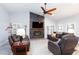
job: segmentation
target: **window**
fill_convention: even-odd
[[[58,32],[62,32],[62,25],[58,25]]]
[[[74,29],[74,24],[71,24],[67,26],[67,32],[70,33],[74,33],[75,32]]]
[[[22,38],[24,38],[26,34],[26,30],[27,26],[26,25],[18,24],[13,24],[12,27],[12,34],[20,35],[24,37]]]
[[[52,34],[54,31],[54,25],[50,26],[47,26],[47,34]]]

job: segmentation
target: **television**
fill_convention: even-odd
[[[33,22],[32,24],[32,28],[43,28],[43,22]]]

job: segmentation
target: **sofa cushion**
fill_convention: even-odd
[[[58,39],[59,38],[53,37],[50,35],[48,35],[48,39],[55,42],[56,41],[58,41]]]

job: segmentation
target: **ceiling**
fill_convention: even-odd
[[[48,15],[45,15],[48,17],[52,19],[58,20],[66,17],[72,16],[78,14],[79,14],[79,4],[75,4],[65,3],[47,3],[47,8],[49,9],[50,8],[54,8],[54,7],[58,9],[52,13],[54,14],[52,16]],[[40,7],[45,5],[42,3],[3,3],[5,4],[0,4],[1,6],[5,7],[8,12],[13,12],[11,13],[20,12],[25,12],[29,11],[42,15],[42,11]]]

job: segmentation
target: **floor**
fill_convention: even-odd
[[[52,53],[48,50],[47,45],[48,40],[46,39],[31,39],[30,43],[31,42],[30,52],[28,52],[32,55],[52,55]]]
[[[54,55],[48,50],[47,45],[48,40],[46,39],[31,39],[30,42],[30,52],[29,50],[28,55]],[[0,55],[12,55],[12,54],[9,43],[8,42],[7,40],[5,43],[4,41],[1,45],[0,43]],[[79,43],[78,43],[75,49],[77,50],[72,54],[75,55],[79,55]]]
[[[29,50],[28,55],[52,55],[52,53],[48,50],[47,45],[47,40],[45,39],[31,39],[30,42],[30,52]],[[12,55],[12,52],[9,44],[8,41],[5,42],[0,45],[0,55]]]
[[[6,42],[1,42],[0,47],[0,55],[12,55],[12,52],[9,44],[8,41],[4,41]]]

